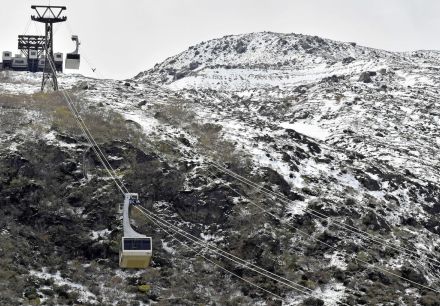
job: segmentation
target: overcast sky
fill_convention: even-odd
[[[51,0],[51,5],[67,5],[68,24],[56,25],[55,50],[64,53],[73,51],[74,45],[70,40],[70,27],[74,34],[78,34],[82,43],[81,53],[99,72],[101,77],[122,79],[129,78],[161,61],[186,49],[190,46],[200,42],[230,34],[238,34],[261,31],[310,34],[341,41],[353,41],[362,45],[394,51],[405,51],[423,49],[433,49],[440,50],[440,0],[239,0]],[[0,49],[13,51],[17,50],[17,35],[24,32],[32,11],[31,4],[48,4],[49,0],[3,0],[0,16]],[[89,66],[84,60],[80,72],[84,74],[94,76]],[[35,26],[31,24],[27,34],[37,34]],[[39,25],[41,34],[44,28]]]

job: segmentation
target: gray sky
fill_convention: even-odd
[[[434,0],[240,0],[51,0],[51,5],[66,5],[69,24],[56,26],[55,50],[64,53],[72,51],[75,45],[70,41],[69,25],[75,35],[79,35],[82,42],[81,52],[100,73],[101,77],[122,79],[131,77],[176,54],[197,43],[230,34],[239,34],[260,31],[309,34],[342,41],[353,41],[362,45],[394,51],[403,51],[423,49],[440,49],[439,31],[440,27],[440,1]],[[24,32],[31,13],[30,4],[48,4],[49,0],[3,0],[3,6],[0,12],[0,50],[17,51],[17,35]],[[94,76],[86,62],[83,60],[80,72],[84,74]],[[37,34],[33,24],[27,34]],[[44,27],[40,26],[41,34]]]

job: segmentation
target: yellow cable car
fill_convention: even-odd
[[[146,268],[149,266],[152,254],[152,239],[133,230],[130,224],[129,213],[129,209],[130,205],[136,205],[139,203],[138,194],[132,193],[127,193],[125,196],[123,210],[123,232],[124,232],[121,243],[119,261],[119,266],[122,268]]]

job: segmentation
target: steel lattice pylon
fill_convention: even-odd
[[[66,10],[66,6],[40,6],[34,5],[30,7],[34,9],[37,14],[31,16],[32,20],[38,22],[45,24],[45,66],[43,72],[43,77],[42,81],[41,90],[43,91],[49,79],[52,79],[53,88],[56,92],[58,89],[58,85],[56,73],[54,65],[55,62],[53,52],[53,33],[54,35],[53,26],[56,23],[65,22],[68,18],[60,15]]]
[[[37,52],[38,57],[44,52],[45,36],[27,35],[19,35],[18,38],[18,49],[23,52],[23,54],[27,57],[29,56],[29,52],[32,50],[38,51]]]

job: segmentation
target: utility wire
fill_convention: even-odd
[[[254,186],[256,185],[252,186],[255,188],[259,188],[263,193],[267,194],[271,194],[276,197],[282,199],[282,201],[286,202],[286,199],[290,201],[288,198],[283,195],[279,193],[268,190],[262,186]],[[432,288],[423,285],[404,278],[398,275],[388,271],[384,270],[388,273],[398,277],[402,279],[423,287],[426,289],[432,290],[440,293],[440,292]],[[322,218],[329,220],[329,217],[319,212],[311,210],[315,214],[311,214],[323,219]],[[359,230],[361,232],[360,230],[353,227],[355,229],[349,230],[352,232],[358,235],[360,235],[361,234],[355,230]],[[212,164],[215,165],[218,170],[221,170],[221,166],[214,163]],[[228,172],[227,174],[234,177],[229,171],[229,170],[225,168]],[[111,168],[114,173],[114,170],[108,162],[107,158],[106,160],[108,164]],[[405,250],[406,250],[410,252],[415,252],[404,248],[399,248]],[[98,145],[98,148],[102,155],[102,152]],[[371,238],[369,238],[373,241],[378,242],[372,238]],[[345,224],[341,225],[344,229]],[[249,183],[253,183],[250,180],[248,183],[249,186]],[[417,252],[415,255],[420,256]],[[430,259],[435,261],[437,261],[434,259]],[[338,223],[332,222],[336,224]],[[365,233],[369,235],[371,234]],[[366,263],[370,265],[372,264]],[[92,140],[94,141],[93,137]],[[238,179],[237,177],[234,178]],[[346,226],[349,227],[351,226]],[[396,247],[391,247],[394,248]]]
[[[70,98],[66,90],[62,89],[60,91],[64,97],[65,101],[66,101],[69,108],[83,133],[100,161],[104,166],[106,170],[122,194],[128,193],[128,189],[122,184],[121,186],[118,182],[122,183],[118,178],[115,171],[112,167],[103,153],[99,146],[94,139],[93,136],[82,118],[79,112],[76,108],[73,102]],[[49,55],[49,63],[52,73],[56,74],[55,66],[52,60]],[[47,53],[47,48],[45,44],[44,46]],[[112,171],[112,172],[108,169],[108,165]]]
[[[278,275],[246,261],[217,247],[211,243],[209,243],[183,230],[142,207],[135,206],[140,212],[157,222],[159,222],[177,234],[185,238],[202,247],[205,247],[212,252],[216,254],[248,269],[256,273],[260,274],[281,284],[291,288],[302,293],[313,297],[313,290]],[[342,305],[349,305],[338,301],[336,301]]]
[[[83,52],[82,51],[82,56],[86,62],[89,67],[98,79],[104,79],[104,77],[96,68],[96,66],[92,66],[92,64]],[[71,36],[73,36],[74,35],[69,21],[68,19],[65,23],[68,30]]]
[[[434,255],[423,250],[418,249],[419,252],[415,251],[403,246],[399,246],[385,239],[364,231],[358,228],[339,221],[334,221],[328,216],[310,208],[306,208],[309,214],[322,220],[326,220],[338,227],[342,229],[355,234],[361,238],[395,250],[408,256],[413,259],[417,259],[429,264],[437,268],[440,268],[440,260],[436,259]],[[292,202],[286,196],[278,192],[274,192],[254,183],[251,181],[212,161],[210,163],[221,171],[223,172],[227,171],[227,174],[237,179],[239,178],[233,176],[238,176],[247,181],[246,184],[253,184],[252,187],[263,191],[261,192],[267,195],[271,195],[267,193],[270,193],[277,198],[281,198],[281,201],[286,204]],[[364,206],[364,208],[374,212],[375,211]],[[205,119],[197,115],[194,116]],[[324,145],[328,148],[330,147]]]
[[[246,178],[239,175],[213,162],[209,162],[219,170],[220,170],[237,179],[259,190],[267,195],[272,195],[278,198],[282,197],[281,201],[285,203],[289,200],[288,198],[281,194],[267,189],[263,186],[258,185],[254,183]],[[382,242],[370,237],[365,237],[362,233],[370,236],[371,234],[362,231],[353,227],[350,230],[350,226],[344,224],[342,225],[338,222],[333,221],[327,216],[321,213],[314,210],[309,209],[312,215],[321,219],[329,220],[336,225],[341,228],[368,239],[372,241],[380,244],[397,250],[402,252],[405,248],[394,247],[389,245],[389,242],[385,242],[386,245]],[[360,259],[355,259],[358,261],[363,263],[370,267],[377,269],[383,272],[411,283],[418,286],[440,293],[440,291],[408,279],[382,268],[380,268]],[[334,249],[334,247],[320,240],[317,240],[321,243],[323,243],[330,247]],[[410,250],[406,249],[406,252],[414,252]],[[307,233],[303,232],[301,233],[304,234],[310,237]],[[302,231],[296,228],[294,228],[300,232]],[[420,256],[416,252],[415,255]],[[430,260],[436,261],[434,258]],[[272,214],[273,217],[277,217],[276,216]]]
[[[102,164],[105,165],[105,168],[110,176],[113,180],[118,188],[123,194],[128,193],[128,190],[123,183],[117,176],[116,172],[95,140],[92,134],[85,123],[80,114],[73,101],[70,97],[68,93],[65,89],[60,88],[60,91],[63,95],[70,109],[74,116],[74,118],[77,122],[86,137],[92,148]],[[50,56],[45,57],[49,60],[49,65],[51,69],[53,74],[56,75],[56,70],[55,65]],[[47,45],[43,45],[47,54],[48,52]],[[111,173],[110,171],[108,168],[111,168]]]
[[[415,281],[409,279],[383,268],[373,265],[368,262],[358,258],[356,258],[356,261],[360,262],[370,267],[408,282],[412,284],[435,292],[440,294],[440,291],[431,287],[427,286]],[[289,226],[302,234],[306,237],[310,238],[332,249],[337,250],[335,246],[329,244],[315,237],[314,237],[307,233],[292,225]],[[280,221],[282,220],[279,217],[272,213],[266,210],[265,208],[251,200],[249,200],[251,204],[255,206],[264,211],[264,212]],[[244,198],[246,198],[244,195],[237,191],[229,185],[225,184],[225,186],[234,191],[238,195]],[[208,172],[213,173],[208,170]]]
[[[29,29],[30,25],[32,21],[33,20],[29,19],[25,28],[24,33],[23,31],[24,34],[22,35],[26,35]]]
[[[398,252],[406,255],[413,259],[417,259],[429,264],[437,268],[440,268],[440,261],[434,257],[435,255],[427,253],[423,250],[418,249],[419,253],[406,247],[398,246],[387,240],[364,231],[356,227],[346,224],[347,223],[332,220],[331,217],[310,208],[306,208],[309,214],[322,220],[325,220],[344,230],[352,233],[363,239],[392,249]],[[207,164],[211,164],[219,170],[238,180],[259,190],[264,194],[282,199],[278,199],[285,204],[292,202],[286,196],[278,192],[273,191],[256,184],[244,177],[212,161]],[[369,210],[374,212],[374,210],[368,208],[364,208]],[[204,119],[197,115],[194,116]]]
[[[75,119],[97,155],[104,167],[112,178],[122,193],[124,193],[123,187],[128,191],[124,185],[120,186],[116,180],[119,180],[115,174],[115,172],[106,158],[99,146],[94,139],[90,131],[87,127],[80,114],[76,108],[74,104],[67,91],[61,88],[61,93],[62,93],[70,109],[73,114]],[[294,285],[279,280],[269,275],[274,275],[279,278],[284,279],[284,278],[277,275],[268,271],[267,272],[266,277],[270,278],[294,289],[301,292],[305,292],[297,288],[300,287],[310,290],[309,288],[293,283]],[[250,264],[253,268],[246,267],[258,273],[262,274],[261,270],[266,271],[266,270],[252,264]],[[48,57],[50,66],[52,73],[56,74],[55,66],[51,58]],[[242,260],[235,256],[233,257],[236,259]],[[219,254],[220,256],[226,257],[225,255]],[[48,48],[45,45],[46,53]],[[108,169],[109,166],[113,173]],[[223,253],[227,253],[227,252],[220,250]],[[193,240],[196,237],[192,236]],[[98,150],[95,149],[95,145],[96,147]],[[183,231],[178,228],[178,230]],[[234,260],[236,262],[238,261]]]
[[[302,286],[295,283],[294,282],[295,285],[290,284],[283,281],[278,280],[275,278],[261,272],[262,270],[266,271],[263,269],[258,267],[259,266],[252,265],[252,268],[248,267],[247,268],[253,271],[261,274],[264,276],[269,277],[274,280],[279,282],[296,290],[304,293],[304,291],[294,286],[297,286],[305,288],[307,288]],[[72,105],[72,101],[69,101],[68,94],[64,91],[62,91],[66,100],[70,106],[71,111],[75,114],[76,114],[76,110],[74,110],[74,106]],[[120,188],[122,193],[124,193],[124,192],[120,187],[116,181],[116,178],[115,178],[107,167],[107,165],[101,158],[101,162],[109,173],[115,182],[116,185]],[[192,236],[192,241],[197,243],[200,245],[200,241],[194,240],[195,236]],[[235,260],[231,259],[230,258],[228,259],[235,261],[233,262],[240,263],[235,259],[239,259],[240,258],[234,256]],[[223,254],[227,252],[221,251],[224,253],[222,254],[218,254],[226,258],[229,258]],[[81,123],[82,122],[77,118],[80,125],[86,125]],[[182,235],[182,230],[179,229],[179,234]],[[84,134],[88,135],[88,133],[84,130]],[[274,275],[277,275],[267,271],[268,272]],[[98,156],[102,155],[98,153]],[[242,263],[241,262],[242,265],[247,266]],[[260,288],[266,291],[268,291],[262,288]],[[93,143],[92,146],[94,148]],[[259,269],[254,268],[256,267]]]
[[[169,232],[163,224],[150,216],[141,210],[140,210],[142,214],[154,224],[156,225],[161,229],[169,236],[176,240],[183,246],[187,248],[197,254],[198,254],[207,261],[213,264],[221,269],[226,272],[251,285],[281,300],[285,300],[280,296],[274,293],[273,292],[261,287],[250,281],[240,276],[229,270],[212,260],[201,254],[195,250],[196,249],[189,246],[189,245],[176,237],[177,233],[173,234]],[[204,251],[205,249],[201,250]]]
[[[405,247],[395,246],[385,239],[373,235],[360,229],[342,222],[332,220],[329,216],[310,208],[305,208],[311,215],[323,220],[328,221],[342,229],[357,235],[361,238],[366,239],[397,251],[424,261],[431,264],[436,267],[440,268],[440,261],[434,258],[429,257],[423,258],[423,255],[429,255],[424,253],[421,255],[415,251],[409,249]],[[281,193],[270,190],[261,185],[255,183],[245,177],[238,174],[214,162],[207,162],[217,169],[238,180],[256,189],[260,192],[269,196],[273,196],[281,202],[285,204],[290,204],[291,200]]]

